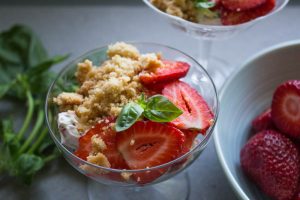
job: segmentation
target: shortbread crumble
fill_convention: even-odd
[[[76,93],[62,93],[53,99],[55,103],[60,106],[61,110],[74,110],[79,120],[78,129],[82,131],[86,130],[103,118],[107,116],[116,117],[118,116],[123,106],[132,101],[136,101],[143,92],[147,91],[140,82],[139,77],[139,73],[143,70],[152,71],[164,65],[160,59],[160,54],[150,53],[141,55],[137,48],[129,44],[122,42],[118,42],[109,46],[107,51],[108,59],[98,67],[92,61],[88,60],[78,64],[75,75],[79,83],[79,87]]]

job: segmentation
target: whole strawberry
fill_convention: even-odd
[[[287,200],[292,198],[296,190],[299,177],[299,172],[300,168],[299,163],[299,155],[295,145],[285,136],[273,130],[265,130],[253,136],[246,144],[241,151],[240,158],[242,168],[248,177],[254,181],[264,193],[276,200]]]
[[[278,129],[284,133],[288,135],[296,138],[300,138],[300,80],[290,80],[278,86],[273,96],[272,105],[272,112],[271,110],[272,119]]]

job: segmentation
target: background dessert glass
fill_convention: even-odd
[[[198,48],[196,54],[196,60],[206,69],[213,79],[218,89],[220,89],[225,79],[231,72],[227,62],[221,58],[216,58],[212,59],[211,52],[213,41],[220,40],[228,39],[234,36],[244,30],[248,29],[256,23],[276,13],[286,6],[289,0],[276,0],[276,4],[273,10],[266,15],[259,17],[248,22],[236,25],[225,26],[223,25],[207,25],[194,23],[172,15],[166,13],[160,10],[151,3],[151,0],[143,0],[145,3],[147,5],[157,13],[162,16],[166,18],[175,28],[180,30],[186,33],[197,40]]]
[[[200,135],[196,138],[195,143],[190,151],[184,155],[172,161],[159,166],[138,170],[124,170],[112,169],[94,165],[83,160],[73,154],[72,151],[61,144],[60,135],[57,123],[57,116],[59,112],[58,107],[53,103],[52,99],[67,88],[72,89],[72,83],[74,83],[74,74],[77,67],[77,63],[81,62],[87,59],[91,60],[96,66],[108,59],[106,54],[107,46],[94,50],[84,55],[67,65],[59,74],[57,78],[52,84],[48,92],[45,106],[47,123],[49,128],[51,137],[65,158],[73,167],[86,176],[90,178],[87,185],[88,195],[90,199],[110,199],[108,200],[119,199],[122,195],[122,199],[170,199],[174,200],[179,199],[187,199],[189,195],[189,185],[188,174],[182,173],[181,177],[179,176],[172,178],[192,163],[200,154],[203,151],[211,137],[218,115],[218,99],[215,85],[205,69],[191,57],[180,51],[170,47],[152,43],[131,43],[139,49],[141,53],[161,52],[164,59],[185,61],[191,65],[190,71],[183,80],[187,82],[193,87],[200,92],[210,107],[214,115],[214,123],[207,131],[205,136]],[[149,174],[156,174],[158,173],[163,174],[155,180],[144,185],[137,184],[133,179],[134,176]],[[124,179],[127,175],[131,175],[129,180]],[[200,179],[202,174],[197,174]]]

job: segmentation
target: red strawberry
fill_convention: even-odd
[[[273,96],[272,105],[272,113],[271,111],[273,121],[278,129],[290,136],[300,138],[300,80],[290,80],[280,85],[276,90]]]
[[[213,121],[213,115],[209,107],[203,98],[196,90],[191,87],[186,83],[179,81],[175,81],[165,86],[165,87],[161,93],[165,96],[184,112],[184,113],[170,123],[181,129],[187,129],[200,130],[203,134],[209,128]]]
[[[275,129],[275,127],[272,120],[271,115],[271,109],[269,108],[255,118],[252,122],[252,128],[257,132],[264,130],[271,129]]]
[[[111,168],[122,169],[128,169],[128,167],[125,162],[121,155],[118,151],[116,145],[116,132],[111,128],[106,128],[104,131],[103,128],[108,127],[112,120],[105,120],[97,124],[86,133],[86,134],[79,138],[79,146],[75,153],[77,156],[85,160],[89,154],[92,150],[91,139],[93,135],[97,134],[103,140],[106,145],[107,149],[104,149],[102,153],[106,156],[109,161],[111,165]]]
[[[300,200],[300,186],[299,184],[296,192],[292,200]]]
[[[229,10],[236,11],[242,11],[257,7],[261,5],[267,1],[265,0],[221,0],[222,3],[225,8]]]
[[[225,9],[222,9],[221,12],[221,20],[223,25],[234,25],[244,23],[250,21],[254,19],[265,15],[271,11],[275,6],[275,0],[266,0],[266,2],[259,6],[248,10],[242,11],[236,12],[238,11],[233,11]]]
[[[186,75],[190,67],[191,66],[187,63],[179,61],[170,61],[164,60],[163,62],[164,66],[156,69],[154,72],[144,71],[139,75],[142,84],[151,88],[152,84],[161,83],[161,82],[165,83],[171,81],[176,80]]]
[[[178,157],[182,149],[182,145],[184,142],[184,135],[181,131],[174,127],[163,124],[150,121],[137,121],[133,126],[126,130],[117,134],[117,146],[119,151],[122,155],[130,169],[144,169],[148,167],[152,167],[160,165],[168,162],[173,160]],[[167,169],[163,169],[159,170],[152,170],[148,172],[143,172],[135,174],[135,179],[141,184],[149,183],[159,177]]]
[[[253,136],[246,144],[241,151],[240,158],[241,162],[241,166],[246,175],[250,178],[259,186],[262,191],[271,197],[278,200],[286,200],[292,198],[296,190],[299,177],[299,172],[300,168],[299,163],[299,154],[294,144],[285,136],[273,130],[265,130]]]
[[[195,139],[199,133],[197,131],[193,130],[183,130],[182,132],[184,133],[185,137],[185,138],[182,150],[182,154],[184,154],[190,151],[191,147],[192,147],[195,140]]]

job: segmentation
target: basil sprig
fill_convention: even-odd
[[[202,8],[207,9],[212,8],[214,7],[216,3],[214,1],[206,0],[196,0],[196,7],[198,8]]]
[[[115,127],[117,132],[124,131],[130,127],[142,116],[152,121],[157,122],[169,122],[175,119],[183,113],[183,112],[170,101],[162,95],[155,95],[146,100],[143,94],[140,99],[136,102],[138,103],[131,102],[125,105],[117,119],[116,123],[116,127]]]
[[[139,104],[132,102],[130,102],[124,106],[121,112],[116,121],[116,131],[123,131],[127,129],[133,125],[142,114],[144,110]]]
[[[161,95],[157,95],[150,97],[147,102],[145,111],[144,112],[144,116],[152,121],[159,122],[169,122],[175,119],[183,113],[179,108],[178,108],[171,102],[165,97]]]

